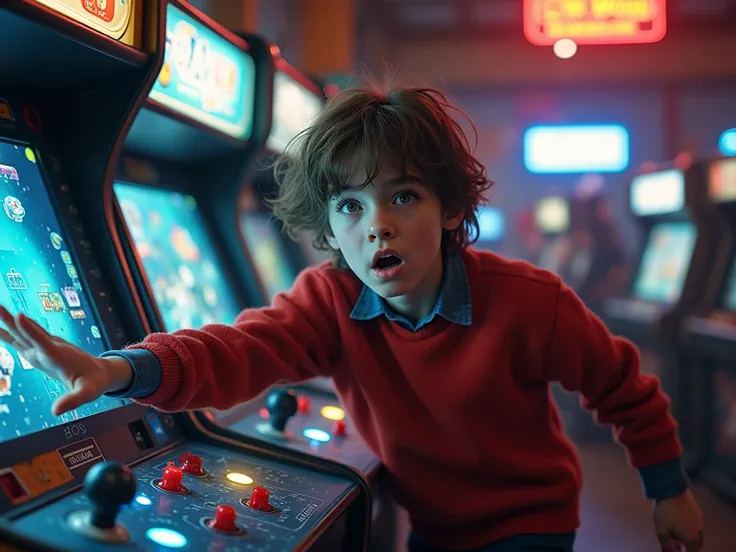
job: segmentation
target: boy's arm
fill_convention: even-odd
[[[669,411],[670,400],[661,390],[658,378],[640,372],[640,359],[637,349],[627,340],[613,336],[598,317],[588,310],[574,293],[564,285],[559,285],[552,334],[546,353],[545,363],[546,379],[560,382],[565,389],[582,393],[584,408],[595,411],[598,422],[613,425],[618,440],[626,449],[630,464],[639,470],[646,496],[651,499],[667,498],[685,492],[689,483],[680,462],[682,449],[677,433],[677,425]]]
[[[306,270],[298,278],[292,291],[276,296],[272,307],[246,310],[241,313],[233,326],[213,324],[198,330],[181,330],[171,334],[151,334],[142,342],[123,351],[112,351],[104,356],[124,356],[133,366],[133,382],[129,388],[107,395],[134,398],[137,402],[168,411],[188,410],[210,407],[225,409],[252,398],[279,381],[297,382],[319,376],[330,376],[330,365],[339,351],[340,337],[332,299],[332,287],[325,276],[314,270]]]

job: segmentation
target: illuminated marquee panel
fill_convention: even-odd
[[[39,3],[94,30],[130,46],[137,47],[135,34],[136,20],[140,11],[136,0],[35,0]]]
[[[535,45],[548,46],[564,38],[572,39],[578,44],[618,44],[653,43],[662,40],[666,33],[666,0],[524,0],[523,9],[524,33],[529,42]]]
[[[165,56],[161,71],[149,95],[150,99],[213,129],[240,140],[248,140],[252,131],[253,107],[255,99],[255,63],[249,54],[172,4],[168,4],[167,11]]]

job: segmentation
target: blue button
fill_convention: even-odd
[[[182,548],[186,546],[188,541],[184,535],[172,530],[164,528],[151,528],[146,533],[147,538],[159,545],[169,548]]]
[[[308,428],[303,431],[303,435],[310,440],[324,443],[329,442],[331,438],[329,433],[319,429],[313,428]]]

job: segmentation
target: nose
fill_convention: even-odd
[[[384,218],[376,217],[372,224],[368,230],[368,239],[370,243],[377,241],[384,241],[393,238],[396,232],[394,226]]]

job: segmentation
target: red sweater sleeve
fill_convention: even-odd
[[[181,330],[171,334],[158,333],[149,335],[143,342],[131,347],[150,351],[158,358],[162,371],[161,385],[155,393],[135,401],[168,411],[190,410],[211,407],[223,410],[252,398],[279,381],[296,382],[319,376],[330,376],[331,363],[339,346],[339,333],[332,300],[332,290],[327,278],[316,269],[308,269],[299,276],[290,292],[276,296],[271,307],[245,310],[240,314],[233,326],[215,324],[206,326],[199,330]]]
[[[557,297],[553,329],[545,360],[546,376],[548,380],[559,381],[566,390],[582,393],[584,407],[595,411],[599,422],[613,425],[619,442],[626,447],[630,463],[638,469],[677,458],[682,454],[682,448],[677,435],[677,424],[669,412],[670,401],[660,388],[659,378],[641,372],[638,350],[628,341],[612,335],[599,318],[586,308],[580,299],[566,286],[560,285]]]

